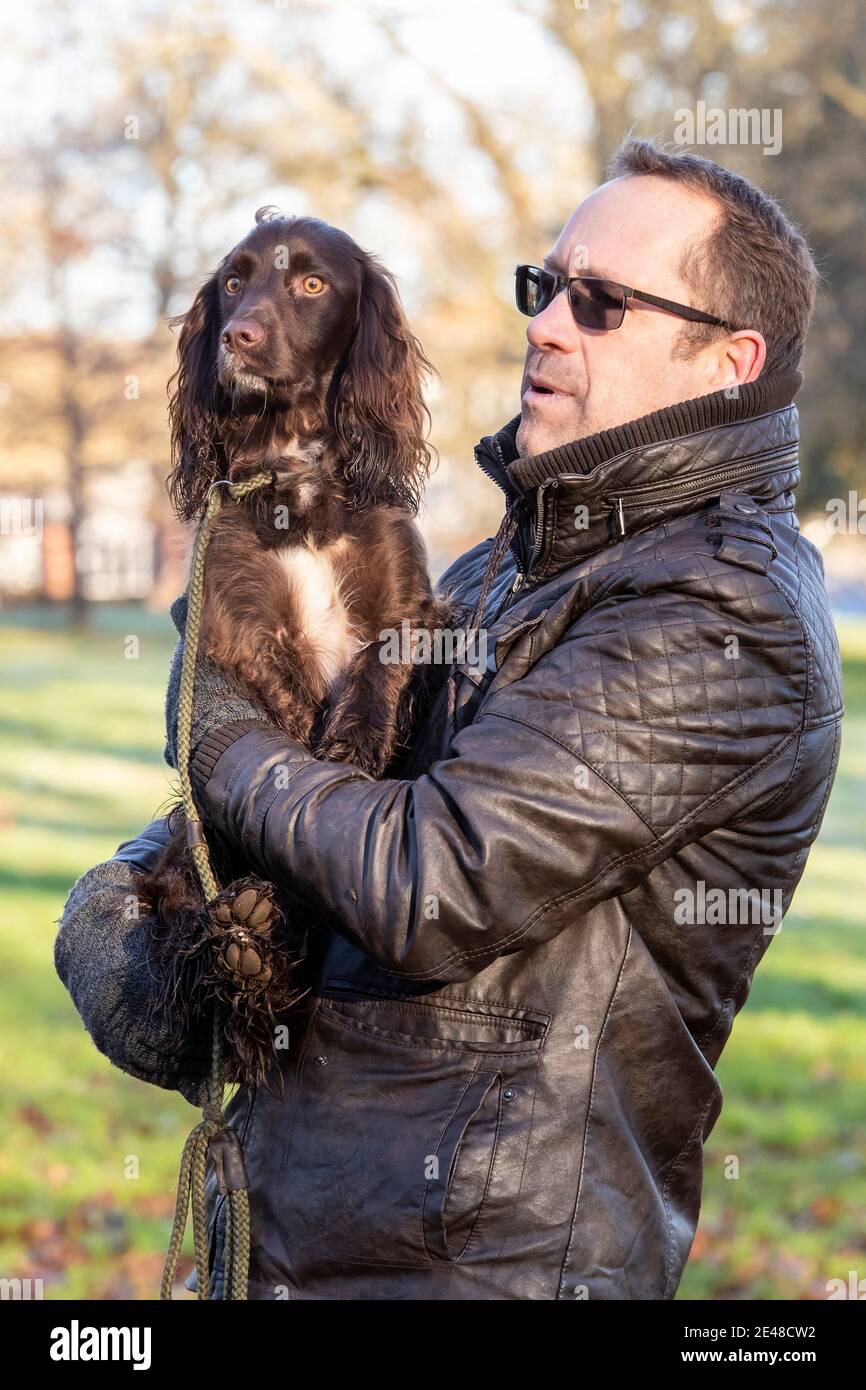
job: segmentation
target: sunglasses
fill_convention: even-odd
[[[573,318],[578,325],[587,329],[611,331],[622,325],[629,298],[642,301],[694,322],[709,323],[735,332],[735,327],[727,321],[695,309],[607,279],[591,276],[563,277],[533,265],[518,265],[515,269],[517,306],[521,313],[533,317],[542,312],[562,289],[566,289]]]

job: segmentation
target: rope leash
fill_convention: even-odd
[[[174,1219],[161,1282],[160,1299],[170,1301],[189,1210],[191,1205],[198,1300],[210,1299],[210,1278],[205,1188],[208,1157],[216,1170],[219,1190],[226,1198],[225,1287],[227,1300],[247,1300],[250,1241],[249,1187],[239,1136],[223,1117],[224,1065],[224,1013],[220,1002],[215,1000],[211,1069],[203,1117],[187,1138],[181,1158]],[[195,674],[204,597],[205,555],[222,502],[223,487],[235,501],[274,481],[270,471],[235,484],[222,481],[212,484],[195,544],[190,575],[188,607],[181,676],[177,732],[178,765],[182,800],[187,822],[187,842],[200,881],[206,905],[210,906],[220,894],[193,794],[189,768]]]
[[[171,1300],[177,1265],[191,1206],[198,1300],[211,1298],[205,1186],[209,1157],[217,1173],[219,1191],[226,1199],[226,1216],[224,1296],[233,1301],[247,1300],[250,1244],[249,1186],[240,1140],[235,1130],[227,1124],[223,1113],[224,1069],[224,1010],[218,999],[214,1003],[212,1062],[203,1117],[188,1136],[181,1159],[174,1219],[161,1282],[160,1299]],[[180,687],[177,732],[178,769],[186,821],[187,844],[195,865],[207,908],[214,904],[221,891],[214,875],[204,831],[194,799],[189,771],[195,674],[204,601],[205,555],[222,502],[223,487],[235,502],[274,481],[273,472],[263,472],[235,485],[223,479],[212,484],[195,544],[190,573],[188,606]],[[517,524],[516,509],[506,511],[488,558],[481,589],[469,626],[473,629],[480,620],[489,590]],[[447,723],[450,737],[454,726],[456,683],[453,668],[448,680]]]

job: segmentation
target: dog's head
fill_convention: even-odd
[[[310,436],[332,435],[357,506],[392,502],[417,510],[432,451],[423,434],[428,415],[422,392],[424,376],[433,369],[407,324],[392,275],[342,231],[312,217],[277,217],[262,208],[252,231],[229,253],[180,319],[179,364],[171,384],[173,469],[168,486],[179,515],[186,521],[200,513],[210,483],[225,475],[224,439],[230,421],[258,421],[291,411],[293,427]]]

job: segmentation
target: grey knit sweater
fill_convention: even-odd
[[[133,885],[134,868],[149,854],[151,862],[160,840],[166,838],[164,817],[155,819],[139,837],[120,845],[112,858],[87,870],[74,884],[64,906],[54,947],[55,967],[96,1047],[124,1072],[164,1088],[179,1090],[192,1104],[202,1104],[211,1051],[210,1029],[205,1025],[184,1040],[182,1047],[171,1046],[163,1030],[146,1015],[149,981],[146,951],[149,919],[137,917],[137,900]],[[192,748],[213,728],[235,719],[268,718],[263,708],[247,698],[229,676],[204,657],[197,664],[193,711]],[[176,769],[176,725],[187,606],[186,594],[172,604],[171,615],[180,637],[172,659],[166,695],[166,740],[163,758]]]

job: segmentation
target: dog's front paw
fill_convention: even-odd
[[[381,776],[390,761],[392,750],[387,744],[362,735],[353,739],[336,729],[332,731],[326,730],[314,751],[316,757],[345,763],[357,767],[375,777]]]
[[[268,959],[268,940],[281,916],[274,902],[272,885],[249,876],[223,890],[210,909],[215,957],[223,973],[235,987],[263,989],[270,983],[272,972]]]

